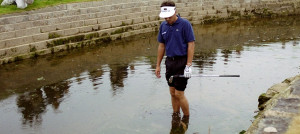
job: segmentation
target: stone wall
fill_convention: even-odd
[[[79,3],[68,4],[31,11],[26,12],[0,16],[0,64],[4,64],[23,59],[71,49],[86,46],[91,46],[105,44],[115,40],[143,33],[157,31],[160,24],[163,20],[158,17],[160,10],[160,0],[104,0],[100,1]],[[293,15],[300,15],[300,0],[209,0],[175,0],[178,13],[184,18],[190,20],[192,24],[199,24],[210,23],[235,19],[258,17],[271,17]]]
[[[253,123],[249,128],[245,134],[269,134],[273,133],[280,134],[299,134],[300,132],[299,126],[300,120],[300,75],[289,78],[285,80],[281,83],[273,85],[272,87],[268,89],[266,93],[262,94],[259,98],[259,109],[260,111],[253,122]],[[268,128],[272,128],[273,132],[268,132]]]

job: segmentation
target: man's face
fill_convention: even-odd
[[[176,13],[172,16],[164,19],[166,20],[168,24],[172,25],[176,20],[177,18]]]

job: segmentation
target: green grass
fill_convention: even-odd
[[[30,5],[29,5],[24,9],[18,9],[16,5],[10,5],[4,6],[0,6],[0,16],[6,14],[15,13],[20,12],[33,10],[42,8],[52,6],[63,4],[72,3],[81,2],[96,1],[98,0],[34,0],[34,3]],[[1,4],[3,0],[0,0],[0,4]],[[99,0],[97,1],[102,1],[100,0]]]

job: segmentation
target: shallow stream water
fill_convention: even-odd
[[[172,109],[168,87],[165,78],[157,79],[154,74],[156,61],[157,43],[156,39],[157,33],[145,34],[99,46],[68,51],[0,66],[0,134],[27,134],[31,133],[50,134],[54,133],[73,134],[87,133],[92,134],[133,134],[137,133],[146,134],[159,134],[174,133],[201,134],[236,134],[243,130],[247,130],[256,114],[258,96],[273,85],[300,73],[300,17],[288,17],[290,18],[266,19],[239,21],[208,25],[193,25],[196,38],[195,56],[193,62],[193,74],[237,74],[242,77],[236,78],[202,77],[194,77],[190,79],[185,93],[190,105],[190,112],[189,125],[172,123]],[[162,76],[165,71],[164,60],[162,66]]]

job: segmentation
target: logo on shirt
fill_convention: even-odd
[[[162,35],[166,34],[166,32],[163,32]]]
[[[179,29],[176,29],[176,31],[179,31]]]

